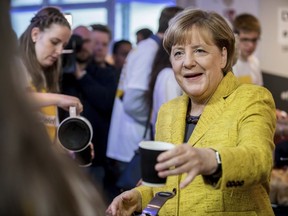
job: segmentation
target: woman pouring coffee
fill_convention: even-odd
[[[71,35],[71,28],[68,22],[62,13],[56,7],[45,7],[38,12],[31,20],[30,24],[21,36],[20,39],[20,44],[21,58],[28,72],[28,75],[31,80],[28,88],[37,107],[41,107],[41,121],[45,124],[52,141],[56,142],[56,130],[58,122],[57,107],[61,108],[68,111],[70,106],[75,106],[78,113],[82,112],[83,106],[78,98],[66,95],[59,94],[59,82],[61,63],[60,55],[68,42]]]
[[[156,126],[156,140],[173,143],[176,147],[163,153],[158,156],[158,163],[155,167],[160,177],[167,177],[167,184],[163,187],[156,188],[145,186],[141,186],[121,194],[113,200],[106,212],[110,215],[131,215],[134,211],[141,212],[158,191],[176,191],[176,195],[167,201],[160,211],[158,216],[165,215],[187,216],[226,215],[247,215],[270,216],[274,215],[271,206],[268,194],[269,186],[269,178],[273,163],[272,157],[274,145],[273,140],[276,119],[275,112],[275,105],[271,93],[265,88],[249,84],[240,84],[232,72],[235,44],[235,40],[233,32],[223,17],[216,13],[190,9],[186,9],[170,21],[170,25],[164,36],[164,46],[170,57],[175,77],[185,94],[163,105],[159,110]]]

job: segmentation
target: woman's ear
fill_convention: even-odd
[[[221,69],[222,69],[226,66],[227,62],[227,51],[226,47],[223,47],[221,51]]]
[[[39,36],[40,30],[38,27],[34,27],[33,29],[32,27],[31,34],[31,38],[34,43],[36,42]]]

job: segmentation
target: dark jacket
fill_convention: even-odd
[[[93,135],[92,142],[94,146],[95,156],[93,163],[95,165],[103,165],[106,157],[107,142],[114,99],[117,87],[117,75],[116,69],[112,66],[107,63],[105,68],[98,67],[96,63],[93,61],[87,66],[86,70],[87,72],[81,79],[77,80],[73,74],[64,74],[62,79],[61,86],[62,93],[79,97],[83,105],[83,112],[81,115],[87,118],[90,122],[93,128]],[[65,118],[66,114],[61,113],[61,119]]]

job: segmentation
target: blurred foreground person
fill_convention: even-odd
[[[30,105],[26,99],[26,95],[15,86],[12,78],[22,71],[15,70],[15,66],[12,60],[16,51],[16,44],[11,42],[13,32],[12,32],[10,16],[10,1],[0,1],[0,29],[2,36],[0,43],[0,49],[6,51],[0,53],[0,62],[1,66],[0,73],[0,95],[1,99],[0,110],[1,125],[0,130],[1,137],[0,166],[0,215],[27,215],[55,216],[59,215],[64,216],[77,216],[82,215],[88,216],[105,215],[105,206],[102,200],[101,196],[91,183],[76,166],[72,163],[70,158],[54,152],[54,148],[51,148],[51,142],[43,126],[35,117]]]
[[[164,36],[163,46],[169,54],[176,79],[185,94],[163,105],[159,112],[156,125],[156,140],[175,144],[175,148],[163,153],[158,156],[158,163],[155,167],[160,177],[168,177],[165,187],[156,187],[140,186],[117,196],[110,205],[106,212],[110,215],[129,215],[135,211],[142,211],[157,192],[162,191],[176,191],[176,195],[167,201],[158,215],[194,216],[221,215],[247,215],[270,216],[274,215],[269,198],[269,179],[273,163],[272,157],[274,146],[273,139],[276,121],[275,106],[271,93],[263,87],[247,84],[241,84],[231,71],[235,49],[235,40],[234,35],[224,18],[216,13],[190,9],[187,9],[177,15],[169,22],[169,26]]]

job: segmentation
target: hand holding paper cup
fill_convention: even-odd
[[[143,141],[139,143],[139,149],[141,157],[141,168],[142,180],[142,184],[145,185],[153,187],[159,187],[164,186],[166,182],[166,178],[162,178],[158,176],[158,172],[155,170],[155,166],[157,162],[157,159],[158,155],[165,151],[169,150],[175,147],[173,144],[159,141]]]

